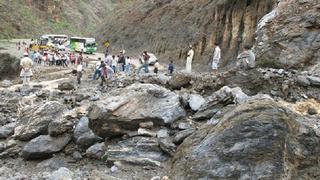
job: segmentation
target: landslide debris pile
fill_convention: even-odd
[[[180,72],[164,79],[165,75],[144,75],[138,82],[130,76],[119,76],[117,81],[108,84],[107,91],[98,89],[90,82],[85,81],[83,85],[75,88],[73,82],[63,81],[58,87],[33,86],[31,95],[22,97],[17,89],[2,92],[1,96],[5,102],[0,112],[7,115],[1,122],[0,133],[0,157],[4,162],[2,169],[7,167],[6,163],[12,159],[17,163],[24,160],[26,164],[39,162],[36,168],[29,172],[20,169],[22,166],[11,162],[11,166],[20,171],[6,175],[0,171],[0,176],[11,176],[33,178],[57,177],[61,173],[66,173],[73,178],[103,177],[129,179],[137,178],[148,179],[158,176],[168,176],[175,179],[222,178],[238,178],[253,177],[257,178],[286,177],[304,177],[308,179],[318,177],[320,150],[318,146],[320,139],[320,124],[317,109],[303,114],[282,102],[286,98],[281,94],[261,91],[257,93],[245,88],[251,85],[247,83],[243,88],[247,94],[235,83],[224,84],[223,80],[229,77],[213,77],[208,74],[197,75]],[[296,89],[292,89],[295,100],[289,99],[294,102],[298,99],[303,102],[309,92],[320,94],[318,88],[307,87],[294,81]],[[266,82],[262,77],[267,73],[282,82],[280,70],[262,69],[256,72],[256,82]],[[99,163],[95,172],[82,163]],[[134,174],[128,173],[143,167],[148,170]],[[278,86],[275,80],[269,85]],[[241,77],[242,72],[231,77]],[[290,73],[282,70],[282,76]],[[42,167],[43,163],[49,163],[48,167]],[[301,75],[293,75],[292,79]]]

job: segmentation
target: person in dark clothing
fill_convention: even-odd
[[[173,74],[174,70],[174,64],[172,60],[171,60],[168,66],[168,74],[171,76]]]
[[[120,71],[124,71],[125,69],[125,64],[126,66],[125,61],[126,61],[122,51],[121,51],[119,56],[119,60],[118,60]]]
[[[149,61],[150,57],[147,52],[148,51],[144,51],[142,56],[143,62],[143,63],[139,68],[137,72],[138,77],[140,74],[141,69],[144,68],[145,73],[149,73]]]

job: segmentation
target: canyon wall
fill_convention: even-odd
[[[213,46],[215,42],[221,43],[222,52],[222,64],[226,65],[231,63],[236,54],[240,51],[244,44],[253,44],[254,40],[257,22],[274,8],[275,0],[199,0],[195,1],[191,0],[170,0],[162,1],[156,0],[152,1],[138,0],[133,0],[116,6],[116,10],[97,31],[97,35],[101,41],[109,40],[114,50],[124,49],[135,54],[144,50],[148,50],[165,59],[171,58],[174,60],[185,59],[187,48],[189,44],[194,45],[196,51],[195,58],[196,64],[208,65],[213,50]]]

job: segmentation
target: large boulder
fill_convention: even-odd
[[[194,114],[193,119],[198,120],[208,120],[222,108],[229,104],[235,104],[242,103],[248,100],[249,96],[244,93],[239,87],[231,88],[227,86],[222,87],[222,88],[215,92],[210,96],[206,97],[205,101],[198,110],[197,113]]]
[[[56,101],[49,101],[44,103],[36,104],[29,106],[22,107],[19,111],[19,117],[15,131],[14,135],[16,139],[22,140],[26,141],[36,137],[39,135],[43,135],[48,134],[48,127],[49,123],[56,119],[60,117],[65,109],[64,105]]]
[[[169,87],[173,89],[178,90],[182,88],[185,88],[191,86],[192,74],[183,72],[177,72],[177,74],[176,72],[168,82]]]
[[[320,53],[318,50],[320,47],[320,22],[319,24],[320,15],[318,7],[319,1],[317,0],[305,0],[303,1],[294,0],[290,1],[286,1],[280,2],[277,8],[273,11],[274,15],[272,19],[269,20],[269,23],[266,23],[258,28],[257,32],[256,51],[258,64],[265,66],[283,67],[292,68],[301,68],[311,66],[319,63],[320,57]],[[319,65],[315,70],[319,73]],[[269,14],[265,16],[271,16]]]
[[[123,89],[119,89],[112,91],[101,100],[93,104],[89,109],[90,128],[98,135],[101,137],[105,137],[116,136],[124,134],[128,131],[136,131],[139,127],[139,123],[151,121],[156,125],[168,125],[180,118],[185,116],[186,114],[185,110],[181,107],[178,95],[158,85],[146,84],[134,84]]]
[[[240,105],[233,110],[225,114],[217,125],[213,125],[207,124],[185,140],[179,148],[173,160],[172,175],[172,179],[274,179],[313,179],[320,176],[320,145],[319,129],[316,129],[316,125],[311,123],[312,121],[291,111],[273,100],[263,99],[253,99]]]
[[[59,117],[50,122],[48,126],[48,131],[49,135],[53,136],[57,136],[67,132],[73,131],[72,130],[77,120],[77,113],[76,109],[74,109],[70,111],[67,111],[64,113]]]
[[[67,135],[59,137],[52,137],[48,135],[42,135],[38,137],[34,139],[33,139],[24,146],[22,152],[22,157],[27,160],[29,160],[47,158],[51,157],[54,153],[56,153],[60,151],[70,142],[71,138],[71,136]]]
[[[58,85],[58,89],[62,91],[70,91],[75,89],[75,87],[73,83],[71,82],[63,82]]]

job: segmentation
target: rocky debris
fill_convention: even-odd
[[[215,92],[210,96],[207,97],[204,104],[201,106],[197,113],[194,114],[193,119],[198,120],[208,120],[222,108],[229,104],[236,103],[234,104],[242,103],[248,100],[249,96],[242,92],[241,88],[238,87],[234,88],[229,88],[228,86],[224,86],[219,90]]]
[[[75,90],[75,88],[73,82],[63,82],[58,85],[58,89],[61,91],[68,91]]]
[[[320,78],[319,77],[308,76],[306,77],[308,81],[309,79],[310,85],[315,86],[320,86]]]
[[[60,158],[56,157],[52,157],[52,158],[44,160],[38,163],[36,167],[38,168],[42,168],[49,171],[55,171],[62,167],[67,167],[67,165],[64,160],[63,160]]]
[[[205,125],[184,141],[180,146],[173,160],[172,179],[199,179],[203,178],[222,179],[244,179],[251,178],[255,179],[268,178],[272,178],[280,179],[284,177],[312,179],[319,176],[319,166],[317,162],[319,161],[320,150],[319,146],[320,138],[316,135],[318,130],[304,117],[294,113],[273,100],[267,99],[253,99],[239,105],[233,110],[225,114],[216,126]]]
[[[150,122],[141,122],[139,125],[139,127],[149,129],[153,128],[154,124],[151,120]]]
[[[78,161],[82,159],[83,158],[80,152],[78,151],[74,151],[76,152],[73,152],[72,156],[74,160]]]
[[[194,133],[195,130],[193,129],[186,129],[188,130],[184,130],[179,132],[174,136],[173,141],[175,144],[181,144],[184,140],[185,139],[193,133]]]
[[[15,140],[11,139],[6,142],[0,143],[0,158],[4,158],[15,157],[19,154],[21,150],[21,146],[17,144],[17,142]]]
[[[38,136],[39,135],[44,135],[48,133],[48,127],[50,123],[51,122],[56,119],[60,117],[65,109],[64,105],[56,101],[48,101],[44,103],[34,104],[35,105],[21,107],[21,109],[19,109],[19,117],[16,128],[15,129],[14,137],[17,139],[26,141]]]
[[[191,74],[188,73],[178,72],[176,73],[175,73],[169,81],[168,84],[170,88],[176,90],[180,90],[182,88],[186,88],[190,86],[191,86],[190,80],[191,82],[192,78]]]
[[[157,137],[160,138],[165,138],[169,136],[169,132],[168,129],[160,129],[157,133]]]
[[[21,153],[22,153],[22,157],[26,160],[29,160],[46,158],[53,156],[51,155],[60,151],[70,142],[71,138],[71,137],[67,135],[60,137],[52,137],[48,135],[42,135],[38,137],[33,139],[24,146]]]
[[[313,115],[318,114],[318,113],[317,109],[316,109],[312,107],[308,108],[308,113],[309,115]]]
[[[178,128],[181,130],[191,129],[192,128],[192,124],[191,126],[190,122],[179,122],[178,124]]]
[[[9,80],[3,80],[1,83],[1,87],[5,87],[6,88],[11,86],[14,84]]]
[[[205,103],[205,99],[200,95],[196,94],[190,94],[188,99],[188,103],[190,107],[193,111],[198,111],[203,104]]]
[[[0,127],[0,139],[5,139],[12,135],[13,135],[15,126],[16,126],[16,123],[14,122],[12,123],[10,123]]]
[[[175,144],[174,144],[170,138],[162,138],[160,139],[159,140],[159,144],[161,149],[165,152],[171,156],[174,156],[175,154],[176,148],[177,148]]]
[[[73,180],[74,173],[67,168],[66,167],[62,167],[52,173],[49,179],[50,180]]]
[[[93,145],[86,150],[86,155],[88,158],[101,160],[101,159],[105,153],[106,152],[106,148],[105,143],[98,143],[94,145]]]
[[[102,100],[98,101],[91,106],[89,110],[90,128],[98,135],[102,137],[108,137],[122,135],[126,133],[126,131],[135,131],[138,129],[141,122],[147,122],[151,121],[156,125],[170,124],[176,120],[186,115],[185,110],[181,107],[178,95],[160,86],[149,84],[134,84],[125,88],[112,91]]]
[[[77,120],[77,112],[74,108],[73,110],[69,111],[63,113],[63,115],[55,119],[51,122],[49,123],[48,127],[48,131],[49,135],[53,136],[57,136],[67,132],[70,132],[73,128]]]
[[[296,81],[298,85],[299,83],[299,85],[307,87],[310,86],[310,82],[307,78],[306,76],[300,75],[298,77],[297,75]]]
[[[138,135],[143,136],[144,136],[154,137],[158,134],[154,132],[143,128],[139,128],[138,131]]]
[[[143,137],[141,137],[137,136],[139,137],[135,137],[125,140],[121,141],[114,145],[109,145],[107,148],[106,156],[108,161],[122,161],[139,165],[145,165],[160,166],[163,161],[167,160],[168,157],[164,154],[163,153],[159,147],[159,144],[157,138]]]
[[[74,130],[73,137],[76,144],[85,149],[89,147],[98,142],[102,141],[102,138],[101,138],[94,134],[90,128],[89,127],[89,121],[87,117],[82,117],[77,124]]]

